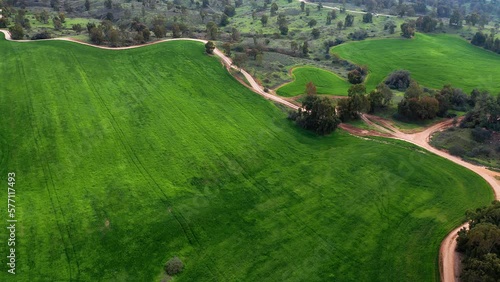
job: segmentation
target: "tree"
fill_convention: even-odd
[[[301,11],[304,12],[305,6],[305,2],[303,1],[301,1],[300,4]]]
[[[462,20],[463,22],[462,16],[459,10],[455,9],[450,17],[449,22],[449,24],[451,27],[460,28],[462,27]]]
[[[223,13],[229,17],[233,17],[236,14],[235,7],[231,5],[226,5],[224,9]]]
[[[175,38],[180,38],[182,35],[181,30],[179,24],[176,24],[176,23],[172,25],[172,37]]]
[[[322,2],[320,2],[317,6],[317,10],[320,11],[321,11],[321,10],[323,7]]]
[[[351,27],[353,25],[354,21],[354,16],[349,14],[347,16],[346,14],[344,25],[346,27]]]
[[[223,27],[229,24],[229,18],[226,14],[222,14],[221,17],[221,19],[219,25]]]
[[[484,46],[485,43],[487,38],[487,35],[484,34],[480,31],[478,31],[474,36],[471,41],[471,44],[478,46]]]
[[[288,26],[286,25],[284,26],[280,26],[279,28],[281,35],[287,35],[288,33]]]
[[[311,81],[306,84],[305,94],[306,93],[308,95],[313,95],[317,94],[317,89],[313,82]]]
[[[205,45],[205,49],[207,54],[213,54],[214,48],[215,50],[215,45],[212,41],[208,41]]]
[[[278,8],[278,6],[276,2],[275,2],[271,5],[270,14],[271,12],[271,16],[275,16],[277,12]]]
[[[84,6],[86,11],[89,11],[90,9],[90,0],[85,0]]]
[[[340,30],[343,29],[343,22],[341,21],[340,20],[337,24],[337,28]]]
[[[359,84],[363,82],[363,78],[361,74],[357,69],[354,69],[349,72],[348,73],[348,81],[352,84]]]
[[[366,23],[372,23],[373,21],[373,14],[371,13],[367,13],[363,15],[363,22]]]
[[[76,24],[72,25],[72,30],[78,33],[79,34],[82,30],[83,32],[83,26],[82,28],[81,24]]]
[[[211,40],[216,40],[217,38],[218,32],[218,28],[216,24],[213,22],[211,21],[207,23],[206,27],[207,37]]]
[[[397,89],[400,91],[404,91],[410,86],[411,78],[410,72],[406,70],[397,70],[389,75],[389,76],[385,81],[384,83],[391,89]]]
[[[157,24],[155,25],[154,25],[152,30],[154,34],[157,38],[164,38],[166,35],[166,30],[165,26]]]
[[[237,28],[232,28],[231,33],[231,39],[233,42],[237,42],[240,41],[240,33]]]
[[[370,107],[370,103],[368,99],[365,94],[366,92],[366,87],[361,84],[355,84],[350,87],[348,91],[348,99],[341,99],[338,104],[338,107],[342,121],[346,121],[352,119],[358,119],[360,112],[368,111]]]
[[[91,42],[98,45],[102,44],[104,41],[104,36],[103,32],[101,28],[93,27],[92,27],[89,34]]]
[[[313,28],[311,32],[311,33],[314,39],[315,37],[315,39],[319,38],[321,33],[319,29],[317,28]]]
[[[306,16],[309,16],[310,14],[310,8],[306,8],[305,13],[306,11]]]
[[[401,31],[401,35],[404,37],[408,38],[412,38],[415,34],[416,25],[415,21],[411,20],[409,21],[404,23],[400,25]]]
[[[304,56],[307,56],[309,52],[309,48],[308,43],[307,41],[304,41],[302,47],[302,52]]]
[[[243,53],[244,54],[236,54],[232,61],[234,65],[235,65],[240,68],[243,68],[247,61],[248,61],[248,57],[247,54]]]
[[[368,99],[370,103],[370,112],[374,112],[378,109],[383,108],[389,106],[392,100],[394,94],[392,92],[386,84],[380,83],[376,88],[369,93],[368,98]]]
[[[174,257],[168,261],[165,266],[165,270],[168,275],[173,276],[183,271],[184,267],[184,266],[181,260],[177,257]]]
[[[54,17],[53,19],[53,23],[54,29],[58,31],[62,29],[62,24],[61,20],[58,17]]]
[[[297,125],[307,130],[311,130],[320,135],[326,135],[334,132],[340,123],[340,119],[338,117],[334,106],[331,100],[325,97],[321,98],[314,94],[306,95],[301,107],[297,112],[289,114],[289,118],[295,121]]]
[[[316,25],[317,23],[318,22],[314,19],[311,19],[308,23],[309,27],[312,27]]]
[[[223,49],[225,54],[226,54],[226,56],[230,57],[231,55],[231,44],[229,42],[225,42],[222,46]]]
[[[18,23],[15,24],[15,25],[9,28],[9,32],[11,33],[11,38],[15,40],[18,40],[23,39],[24,35],[24,31],[22,25]]]
[[[266,26],[268,22],[268,16],[264,14],[264,16],[263,14],[260,20],[263,26]]]
[[[422,32],[426,32],[427,33],[432,32],[436,29],[438,22],[437,20],[427,15],[423,17],[419,17],[416,22],[416,29]]]

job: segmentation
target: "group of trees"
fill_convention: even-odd
[[[500,276],[500,202],[494,201],[490,206],[481,208],[474,211],[470,211],[466,214],[469,224],[469,228],[463,228],[458,232],[457,245],[456,250],[463,254],[462,264],[461,281],[465,282],[474,281],[497,281]]]
[[[469,105],[472,106],[471,110],[467,112],[464,118],[461,123],[461,127],[471,128],[475,128],[477,127],[495,131],[500,131],[500,95],[495,98],[486,91],[482,92],[477,90],[473,90],[468,101]]]
[[[359,117],[360,113],[365,112],[375,112],[378,110],[388,107],[391,103],[393,96],[393,92],[384,84],[380,84],[366,96],[366,87],[362,84],[356,84],[351,86],[348,92],[348,98],[338,100],[338,108],[339,116],[342,121],[346,121],[360,118]]]
[[[291,112],[288,119],[294,120],[297,125],[307,130],[311,130],[320,135],[326,135],[336,130],[341,121],[338,117],[332,100],[326,97],[319,97],[316,93],[316,88],[312,82],[309,82],[306,86],[306,91],[307,95],[302,103],[302,107],[296,112]]]
[[[478,31],[474,36],[471,41],[472,44],[478,46],[482,47],[486,49],[497,53],[500,54],[500,40],[499,38],[495,38],[495,34],[493,33],[489,34],[489,35],[482,32],[483,31]]]
[[[356,66],[355,68],[348,72],[348,81],[352,84],[359,84],[363,82],[368,73],[368,67],[366,66]]]

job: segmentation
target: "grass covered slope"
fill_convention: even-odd
[[[347,91],[351,85],[348,82],[331,72],[313,67],[299,67],[292,70],[294,81],[293,81],[282,86],[277,89],[276,93],[281,96],[290,97],[305,94],[306,84],[312,81],[317,88],[317,94],[347,95]]]
[[[186,268],[176,281],[428,281],[438,280],[437,257],[440,242],[451,229],[461,222],[466,209],[486,205],[493,197],[486,183],[469,171],[441,158],[420,152],[402,142],[388,144],[356,138],[340,132],[328,137],[317,137],[297,129],[277,107],[242,86],[228,74],[216,58],[205,56],[203,44],[177,41],[124,51],[106,51],[67,42],[46,41],[33,43],[17,43],[0,40],[0,121],[0,173],[4,180],[9,170],[17,174],[16,214],[18,221],[16,253],[18,260],[15,278],[6,272],[6,263],[1,266],[0,281],[156,281],[160,279],[164,263],[173,256],[180,256]],[[5,243],[8,229],[2,227],[0,236]],[[7,255],[7,244],[0,244],[0,254]],[[6,189],[1,189],[0,198],[6,199]]]
[[[500,56],[496,54],[475,46],[460,38],[450,35],[431,35],[418,33],[416,37],[410,40],[406,39],[391,39],[369,40],[344,44],[332,48],[332,52],[338,54],[343,58],[361,65],[368,65],[370,73],[367,82],[367,89],[372,89],[394,70],[405,69],[410,71],[413,78],[417,80],[423,86],[434,88],[440,88],[445,84],[449,83],[470,93],[474,88],[488,90],[495,94],[500,93],[500,87],[496,78],[500,76]]]

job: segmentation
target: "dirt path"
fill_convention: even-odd
[[[319,2],[312,2],[305,0],[297,0],[300,2],[304,2],[307,4],[313,5],[317,6]],[[360,11],[351,10],[347,10],[345,11],[349,13],[366,14],[366,12]],[[331,9],[340,11],[340,7],[328,6],[323,5],[323,8]],[[397,17],[393,15],[383,14],[373,13],[374,16],[380,16],[393,17]]]
[[[500,173],[494,172],[482,167],[468,163],[443,151],[441,151],[429,145],[429,139],[433,132],[445,129],[451,125],[452,121],[448,120],[437,124],[430,127],[424,131],[412,134],[403,133],[393,126],[391,122],[379,117],[368,115],[362,115],[362,120],[385,133],[383,133],[367,130],[362,130],[346,124],[341,124],[341,128],[357,136],[382,136],[402,140],[414,144],[431,152],[458,164],[476,173],[485,179],[491,186],[495,194],[495,198],[500,200],[500,183],[494,176],[500,177]],[[466,223],[451,232],[443,241],[440,248],[440,263],[441,281],[446,282],[457,281],[456,267],[459,263],[457,254],[455,250],[457,233],[459,229],[466,226]],[[243,74],[250,84],[253,91],[262,96],[273,101],[284,105],[295,110],[300,107],[277,96],[264,92],[262,88],[248,72],[233,65],[231,59],[226,56],[219,50],[215,49],[214,54],[221,58],[226,67],[238,70]],[[111,50],[121,50],[137,48],[168,41],[183,40],[188,40],[206,43],[206,40],[186,38],[168,39],[137,46],[123,47],[114,48],[102,46],[98,46],[68,38],[56,38],[51,40],[58,40],[69,41],[97,48]],[[4,33],[7,40],[12,40],[9,32],[5,30],[0,30],[0,32]],[[21,40],[21,42],[33,42],[30,40]]]
[[[482,177],[489,183],[493,190],[495,195],[495,199],[500,200],[500,181],[495,178],[495,176],[500,177],[500,173],[489,170],[483,167],[466,162],[459,158],[437,149],[433,147],[429,144],[430,137],[434,132],[446,129],[452,125],[453,120],[447,120],[434,125],[421,132],[411,134],[407,134],[400,131],[388,121],[376,116],[364,115],[364,119],[374,124],[371,120],[375,120],[379,123],[385,126],[381,128],[389,128],[392,132],[390,137],[412,143],[433,153],[471,170]],[[455,250],[456,244],[457,232],[462,228],[467,226],[467,222],[452,231],[443,241],[440,248],[440,263],[441,281],[446,282],[451,282],[458,281],[459,274],[458,270],[459,262],[458,254]]]

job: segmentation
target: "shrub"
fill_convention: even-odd
[[[165,271],[166,271],[168,275],[173,276],[183,271],[184,266],[181,260],[177,257],[174,257],[168,261],[165,266]]]
[[[476,157],[480,156],[489,157],[491,154],[492,153],[490,149],[486,147],[482,146],[478,146],[474,148],[467,154],[470,157]]]
[[[40,33],[38,33],[36,34],[31,37],[31,40],[49,39],[51,38],[51,36],[49,32],[45,31],[44,31]]]
[[[451,155],[458,156],[462,157],[465,153],[465,151],[462,146],[458,145],[453,145],[455,146],[450,147],[449,152]]]
[[[401,91],[405,91],[409,86],[411,81],[410,72],[406,70],[397,70],[389,75],[389,77],[385,80],[385,84],[387,85],[392,89],[397,89]]]
[[[471,131],[471,135],[474,140],[480,143],[482,143],[490,139],[492,135],[492,132],[488,130],[482,128],[476,127]]]

